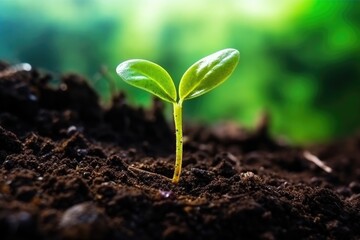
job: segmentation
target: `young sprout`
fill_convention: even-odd
[[[182,165],[183,145],[182,114],[182,106],[184,101],[190,99],[197,97],[208,92],[216,87],[226,80],[232,73],[239,61],[240,55],[236,49],[229,48],[214,53],[196,62],[185,72],[180,81],[178,95],[173,81],[169,74],[160,66],[150,61],[139,59],[134,59],[126,61],[118,65],[116,69],[117,74],[127,83],[136,87],[140,88],[153,94],[160,98],[173,104],[173,109],[176,137],[176,157],[174,173],[172,183],[178,183],[180,177]]]

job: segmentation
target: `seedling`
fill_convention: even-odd
[[[185,72],[180,81],[178,95],[174,83],[168,72],[158,65],[150,61],[139,59],[134,59],[126,61],[118,65],[116,69],[117,74],[126,82],[129,84],[149,92],[164,100],[173,104],[173,111],[176,136],[176,157],[174,173],[172,183],[178,183],[180,177],[182,165],[183,145],[182,114],[182,106],[184,101],[190,99],[203,95],[216,87],[226,80],[232,73],[239,61],[240,55],[236,49],[225,49],[214,53],[196,62]]]

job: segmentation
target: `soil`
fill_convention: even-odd
[[[36,70],[27,71],[9,71],[10,66],[2,62],[0,69],[0,239],[208,239],[360,239],[360,136],[356,136],[330,144],[305,148],[287,145],[270,137],[267,131],[269,123],[266,117],[259,124],[257,129],[250,132],[233,123],[225,123],[209,126],[185,124],[184,162],[182,175],[178,185],[171,184],[174,161],[175,142],[172,125],[164,118],[162,102],[155,100],[151,109],[130,106],[122,93],[114,98],[111,107],[105,108],[99,104],[99,97],[83,78],[77,75],[66,75],[62,77],[60,85],[55,87],[50,84],[53,76]]]

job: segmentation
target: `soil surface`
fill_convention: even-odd
[[[211,127],[185,124],[185,134],[183,171],[179,184],[175,185],[171,183],[174,162],[175,142],[172,124],[164,120],[162,103],[155,99],[150,110],[129,106],[123,93],[115,97],[111,106],[107,108],[100,107],[99,98],[83,78],[76,75],[64,75],[56,88],[50,84],[52,77],[36,70],[22,71],[0,62],[0,239],[7,239],[208,239],[360,239],[360,137],[356,136],[331,144],[309,148],[293,147],[272,139],[268,133],[268,122],[265,118],[260,122],[256,131],[249,132],[232,123],[219,124]]]

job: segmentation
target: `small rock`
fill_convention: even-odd
[[[172,191],[169,191],[159,190],[159,194],[164,198],[168,198],[172,196]]]
[[[107,239],[107,235],[109,232],[106,216],[96,206],[91,203],[82,203],[73,206],[66,210],[61,219],[59,225],[62,231],[63,237],[67,239]]]
[[[83,157],[87,155],[88,151],[87,149],[77,149],[76,152],[79,157]]]
[[[15,162],[11,159],[7,159],[9,160],[5,160],[3,163],[3,165],[6,170],[10,170],[11,169],[15,166]]]
[[[68,127],[67,131],[67,135],[70,136],[74,134],[78,131],[76,126],[72,125],[73,126]]]
[[[82,174],[85,179],[89,179],[91,175],[92,174],[88,171],[84,171],[86,172],[82,172],[84,173]]]
[[[350,183],[349,186],[349,187],[353,193],[360,193],[360,183],[355,181],[354,181]]]

